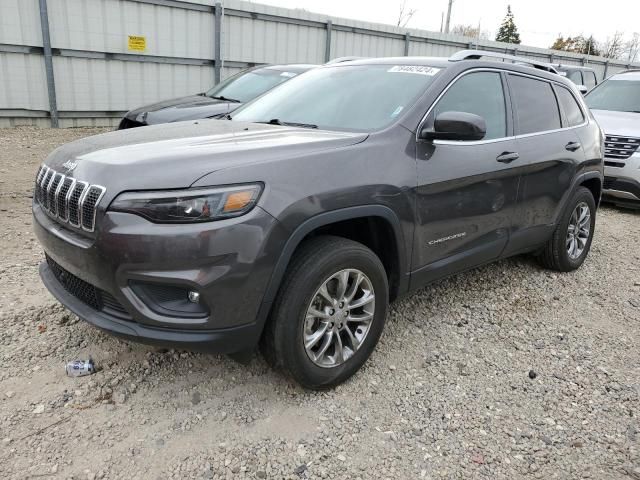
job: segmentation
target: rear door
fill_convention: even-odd
[[[519,176],[518,165],[499,159],[513,155],[515,148],[511,111],[504,76],[496,69],[470,71],[459,76],[445,91],[426,115],[423,123],[428,126],[440,112],[455,111],[472,113],[485,118],[488,131],[484,139],[477,141],[417,141],[418,185],[416,199],[417,213],[414,246],[412,288],[435,279],[497,258],[505,248],[516,204]]]
[[[578,112],[572,111],[571,125],[561,109],[558,98],[563,101],[568,100],[566,93],[576,103],[572,93],[564,87],[559,85],[555,88],[553,83],[537,77],[511,73],[507,76],[514,109],[517,148],[523,168],[523,173],[518,203],[518,213],[515,218],[508,253],[513,253],[544,242],[553,230],[563,202],[568,194],[579,164],[584,160],[584,153],[575,128],[585,122],[584,114],[578,106]],[[556,88],[560,89],[557,97]]]

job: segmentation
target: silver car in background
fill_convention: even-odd
[[[606,136],[605,147],[605,175],[603,195],[609,201],[624,206],[640,208],[640,70],[629,70],[610,77],[587,94],[585,100]]]

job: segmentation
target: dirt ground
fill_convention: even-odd
[[[62,143],[103,131],[98,129],[45,130],[18,128],[0,130],[0,478],[122,479],[207,478],[328,478],[379,479],[440,478],[640,479],[640,213],[607,206],[599,211],[592,253],[580,271],[562,275],[543,270],[529,257],[519,257],[459,275],[425,289],[393,305],[379,346],[361,373],[333,391],[318,393],[304,391],[270,369],[259,355],[245,366],[223,357],[159,349],[116,340],[84,323],[58,305],[41,284],[36,269],[44,256],[32,232],[30,212],[32,185],[37,167],[51,150]],[[64,372],[65,361],[92,356],[101,371],[89,377],[67,378]]]

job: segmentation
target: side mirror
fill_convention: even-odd
[[[434,120],[433,127],[427,126],[423,127],[420,133],[420,139],[434,140],[436,139],[447,140],[470,141],[483,139],[486,134],[486,123],[484,119],[477,115],[465,112],[450,111],[438,114]]]
[[[577,85],[577,87],[579,91],[582,95],[584,95],[588,92],[588,88],[584,85]]]

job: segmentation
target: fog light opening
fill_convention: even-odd
[[[190,318],[201,318],[205,317],[209,314],[209,310],[206,299],[207,298],[201,297],[201,293],[189,286],[149,283],[137,280],[131,280],[129,284],[133,292],[149,309],[158,314],[171,317]]]

